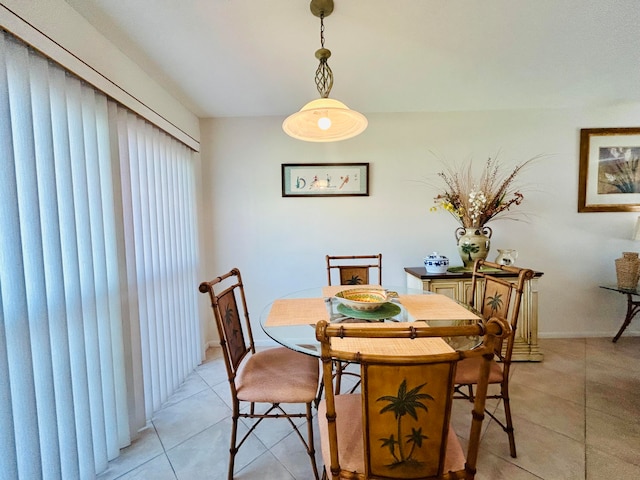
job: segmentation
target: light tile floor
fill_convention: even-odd
[[[492,421],[485,422],[478,465],[477,480],[569,480],[578,479],[595,480],[611,478],[640,479],[640,337],[622,337],[616,345],[608,338],[566,339],[540,339],[544,360],[540,363],[514,363],[511,392],[518,457],[509,457],[507,435]],[[216,349],[210,349],[207,361],[197,368],[130,447],[122,450],[120,457],[112,462],[98,480],[125,479],[181,480],[192,479],[225,479],[227,474],[230,423],[229,390],[223,363]],[[263,480],[310,480],[312,476],[308,458],[299,441],[282,420],[259,426],[237,455],[235,478]],[[461,399],[454,403],[453,425],[464,442],[470,405]],[[501,405],[494,403],[492,407],[500,414]],[[318,466],[323,468],[318,451]]]

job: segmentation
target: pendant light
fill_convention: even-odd
[[[324,18],[330,15],[333,10],[333,0],[312,0],[310,6],[311,12],[320,19],[321,48],[316,51],[315,56],[320,61],[315,76],[316,87],[321,98],[312,101],[303,106],[300,110],[286,118],[282,126],[285,133],[294,138],[312,142],[329,142],[343,140],[353,137],[363,132],[368,124],[366,117],[357,111],[349,109],[345,104],[337,100],[328,98],[330,92],[333,85],[333,73],[327,62],[332,53],[324,47]]]

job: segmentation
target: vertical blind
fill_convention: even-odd
[[[141,118],[112,102],[112,116],[117,119],[114,127],[117,131],[121,185],[123,232],[125,244],[127,298],[131,299],[128,313],[129,317],[140,319],[140,353],[142,361],[145,397],[145,410],[148,415],[157,409],[180,384],[200,359],[199,327],[197,322],[196,273],[198,260],[197,251],[197,230],[195,208],[195,180],[192,161],[184,161],[191,156],[189,149]]]
[[[38,54],[6,32],[0,31],[0,452],[2,478],[92,478],[101,471],[201,360],[195,292],[197,259],[193,160],[189,149]]]

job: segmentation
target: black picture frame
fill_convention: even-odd
[[[347,196],[369,196],[369,163],[307,163],[305,164],[282,164],[281,168],[282,180],[282,197],[324,197]]]

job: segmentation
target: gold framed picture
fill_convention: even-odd
[[[631,127],[627,128],[601,128],[581,129],[580,136],[580,156],[579,175],[578,212],[613,212],[640,211],[640,127]]]

